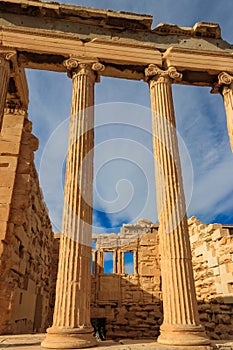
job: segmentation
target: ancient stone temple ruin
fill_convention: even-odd
[[[115,338],[129,336],[144,336],[157,337],[158,344],[180,348],[209,349],[210,338],[232,337],[232,228],[213,225],[203,225],[194,218],[187,220],[172,94],[172,84],[180,84],[211,87],[213,93],[221,93],[225,106],[230,142],[233,148],[233,47],[221,38],[221,32],[218,24],[201,22],[190,28],[161,24],[152,29],[152,16],[93,9],[30,0],[0,0],[1,33],[0,62],[0,175],[0,252],[1,256],[0,333],[13,333],[42,331],[49,325],[43,346],[49,348],[83,348],[97,345],[90,319],[105,319],[107,336]],[[119,236],[94,236],[96,247],[92,254],[92,200],[94,125],[94,87],[101,79],[101,75],[128,79],[143,80],[148,84],[151,98],[153,141],[155,162],[159,226],[143,223],[129,240],[126,226]],[[59,243],[60,250],[55,294],[54,289],[56,276],[52,270],[58,243],[54,237],[33,161],[33,154],[38,146],[38,140],[31,134],[31,124],[28,118],[28,91],[24,68],[33,68],[67,73],[73,87],[64,196],[63,225]],[[109,274],[104,273],[104,253],[113,253],[113,271]],[[133,258],[133,273],[128,273],[124,261],[125,253],[130,253]],[[94,257],[91,277],[90,270],[91,253]],[[115,287],[109,293],[109,284]]]
[[[158,225],[150,223],[146,220],[141,220],[136,224],[124,224],[119,234],[93,234],[92,266],[91,271],[91,318],[94,323],[103,327],[102,331],[107,339],[138,338],[153,338],[159,336],[159,328],[163,319],[160,258],[159,253],[159,244]],[[188,220],[189,235],[191,246],[195,285],[200,319],[211,339],[233,339],[233,270],[232,254],[233,250],[233,227],[216,224],[205,225],[193,217]],[[60,235],[56,235],[55,246],[59,245]],[[54,266],[58,261],[58,250],[54,257]]]

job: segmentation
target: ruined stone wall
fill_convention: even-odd
[[[157,337],[159,333],[159,327],[162,322],[162,304],[161,281],[158,246],[159,242],[158,231],[158,226],[142,221],[135,225],[123,225],[120,234],[93,234],[94,247],[92,255],[92,270],[91,281],[92,285],[91,306],[91,319],[105,319],[107,338],[124,338]],[[193,260],[194,275],[201,322],[206,328],[208,335],[213,339],[233,339],[233,294],[232,290],[233,280],[233,228],[215,224],[205,225],[193,217],[188,221]],[[134,252],[134,272],[129,274],[125,273],[124,252]],[[104,272],[104,252],[113,252],[113,273]],[[57,236],[55,248],[54,267],[58,260],[58,252],[59,236]]]
[[[190,240],[192,249],[194,274],[196,290],[199,306],[200,317],[201,321],[205,326],[208,334],[211,338],[218,339],[233,339],[233,241],[232,228],[223,226],[220,224],[213,224],[207,225],[200,222],[193,216],[189,221]]]
[[[138,225],[124,225],[119,234],[97,235],[92,235],[96,243],[96,250],[93,251],[94,259],[94,266],[92,277],[91,318],[106,318],[106,326],[107,338],[119,338],[130,337],[134,338],[147,337],[157,337],[159,333],[159,327],[162,322],[162,316],[160,274],[158,244],[157,225],[143,223]],[[113,252],[114,259],[113,274],[104,273],[104,252]],[[127,274],[126,262],[124,258],[126,252],[133,252],[134,260],[133,269]]]
[[[96,242],[94,253],[95,266],[92,277],[92,297],[91,312],[93,318],[106,318],[106,325],[107,337],[111,338],[132,337],[153,337],[158,335],[159,326],[162,321],[162,310],[158,244],[159,239],[156,225],[124,225],[120,234],[100,235],[92,236]],[[206,328],[208,335],[215,339],[233,339],[233,294],[232,290],[233,280],[233,237],[230,233],[230,229],[218,224],[204,225],[194,217],[189,220],[189,228],[191,245],[193,257],[193,264],[196,288],[201,322]],[[122,256],[125,251],[134,251],[134,274],[128,275],[124,273]],[[109,274],[104,273],[104,251],[114,251],[114,274]]]
[[[21,333],[36,331],[44,331],[51,321],[51,302],[50,297],[51,283],[50,278],[52,266],[53,233],[47,211],[39,185],[38,176],[33,162],[34,152],[38,146],[38,141],[31,133],[31,123],[22,109],[7,109],[4,116],[0,139],[0,292],[0,334]]]

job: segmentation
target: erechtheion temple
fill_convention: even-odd
[[[221,38],[221,31],[218,24],[202,22],[195,24],[192,28],[161,24],[152,29],[152,16],[117,12],[31,0],[0,0],[1,34],[0,61],[0,246],[0,334],[12,334],[48,331],[41,346],[49,348],[82,348],[96,346],[97,341],[93,334],[93,325],[100,328],[101,336],[114,339],[149,337],[157,338],[158,348],[175,349],[210,349],[210,339],[233,339],[233,227],[216,224],[204,225],[194,217],[187,220],[172,94],[172,84],[180,84],[210,87],[211,91],[222,95],[225,107],[230,144],[233,149],[233,47]],[[101,235],[92,234],[92,197],[94,130],[94,83],[101,83],[101,75],[105,76],[145,81],[149,88],[151,100],[153,139],[159,219],[159,226],[143,220],[133,225],[124,225],[119,234]],[[38,147],[38,140],[32,133],[32,125],[28,118],[28,90],[24,68],[33,68],[67,73],[72,80],[72,100],[64,198],[63,223],[61,234],[54,236],[46,207],[44,203],[34,162],[34,153]],[[105,273],[104,262],[106,252],[112,255],[112,271]],[[131,254],[131,270],[125,265],[125,254]]]

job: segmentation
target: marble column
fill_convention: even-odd
[[[173,66],[164,71],[154,65],[150,65],[145,72],[150,88],[152,112],[152,124],[153,142],[155,162],[157,202],[159,221],[159,231],[161,262],[162,286],[163,304],[164,316],[163,323],[160,328],[160,335],[157,341],[162,344],[181,346],[182,350],[186,346],[193,346],[195,349],[200,347],[205,349],[209,341],[206,336],[204,329],[200,324],[196,299],[189,238],[186,212],[186,208],[178,146],[172,92],[172,84],[173,80],[179,80],[183,77]]]
[[[56,294],[55,307],[52,327],[47,330],[47,334],[45,339],[42,343],[42,347],[64,349],[92,347],[96,345],[96,340],[93,335],[93,329],[90,322],[90,305],[91,283],[90,271],[91,251],[92,223],[92,203],[93,159],[94,137],[94,86],[96,79],[96,71],[103,70],[104,66],[99,63],[81,62],[73,57],[65,62],[69,74],[72,78],[73,87],[67,161],[66,168],[66,178],[64,195],[63,225],[60,243],[60,250]]]
[[[1,130],[2,124],[4,111],[6,99],[8,88],[10,76],[10,60],[14,55],[15,57],[16,52],[3,49],[0,49],[0,132]]]
[[[225,107],[227,124],[228,131],[230,143],[232,151],[233,153],[233,76],[225,72],[221,72],[218,76],[218,84],[220,87],[220,91],[223,97]]]

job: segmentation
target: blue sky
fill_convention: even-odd
[[[128,274],[134,274],[134,252],[124,252],[124,268],[123,273]],[[104,273],[113,273],[114,269],[114,252],[106,252],[105,250],[104,255]]]
[[[157,221],[153,156],[151,137],[151,118],[149,93],[147,83],[102,77],[95,89],[96,94],[95,171],[93,225],[93,232],[117,232],[123,223],[134,222],[143,217],[155,222]],[[210,88],[202,88],[182,86],[173,86],[173,92],[186,196],[188,216],[196,215],[199,219],[206,223],[214,222],[233,223],[233,158],[227,135],[225,113],[221,96],[210,94]],[[71,99],[71,80],[63,73],[27,70],[27,74],[30,91],[29,117],[33,122],[33,132],[40,140],[40,146],[35,158],[46,203],[49,209],[55,232],[60,231],[62,214],[64,174],[68,129],[68,122]],[[149,14],[154,16],[153,26],[161,22],[193,27],[197,21],[217,22],[221,25],[223,39],[233,44],[232,0],[226,0],[222,3],[216,0],[195,1],[151,0],[140,1],[136,0],[93,0],[73,1],[69,0],[62,3]]]

